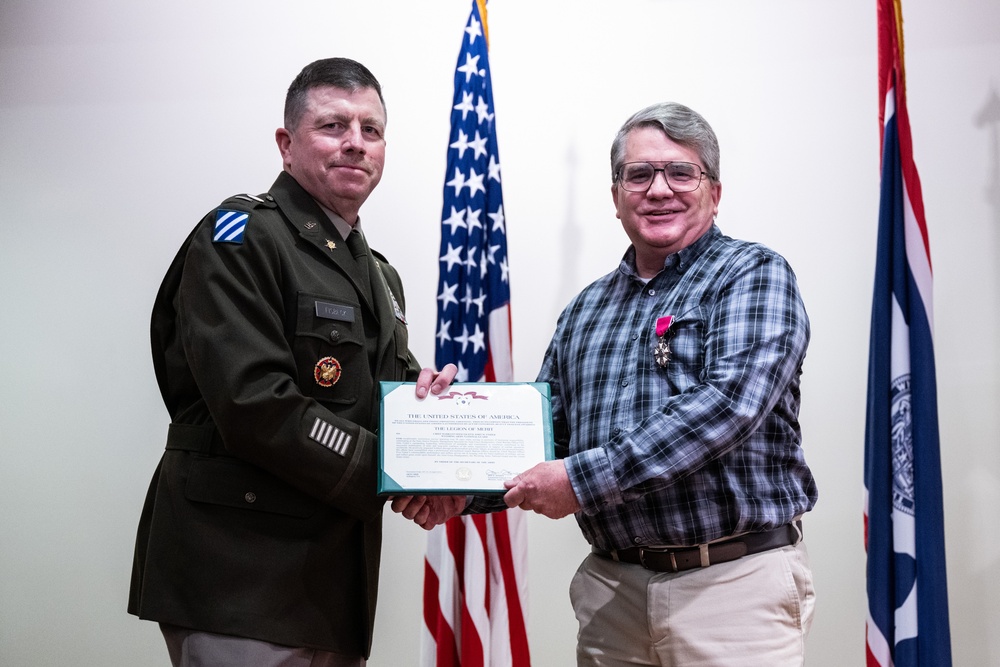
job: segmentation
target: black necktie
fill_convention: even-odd
[[[369,271],[370,265],[369,250],[362,234],[354,228],[346,238],[346,243],[357,264],[357,274],[363,289],[362,301],[367,302],[374,312],[374,295],[372,291]],[[372,373],[376,374],[376,363],[378,328],[377,316],[372,318],[363,315],[364,328],[366,339],[366,348],[369,363]]]
[[[347,245],[357,263],[359,276],[366,291],[366,296],[373,297],[372,293],[369,275],[369,263],[367,246],[362,235],[357,229],[353,229],[349,234],[346,240]]]
[[[352,229],[346,240],[347,245],[356,259],[367,254],[363,238],[360,232],[356,229]]]

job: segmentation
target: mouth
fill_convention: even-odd
[[[677,214],[681,212],[680,210],[652,210],[644,213],[643,216],[651,218],[663,218],[672,216]]]
[[[359,171],[367,174],[371,172],[361,164],[331,164],[331,169],[337,170],[341,170],[341,169],[353,171]]]

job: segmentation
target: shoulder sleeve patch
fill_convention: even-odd
[[[223,209],[217,209],[215,216],[213,242],[218,243],[227,243],[242,244],[244,239],[246,229],[249,219],[249,213],[242,211]]]

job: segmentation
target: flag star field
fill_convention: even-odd
[[[482,25],[473,12],[467,25],[454,77],[454,94],[445,178],[437,299],[438,309],[435,350],[436,365],[440,368],[447,363],[455,363],[459,369],[455,381],[479,381],[487,375],[490,313],[508,306],[510,299],[506,230],[502,196],[500,159],[497,147],[494,108],[486,38]]]

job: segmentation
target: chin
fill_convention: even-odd
[[[667,249],[681,242],[684,236],[680,234],[673,234],[667,235],[661,234],[646,236],[643,240],[648,246],[660,249]]]

